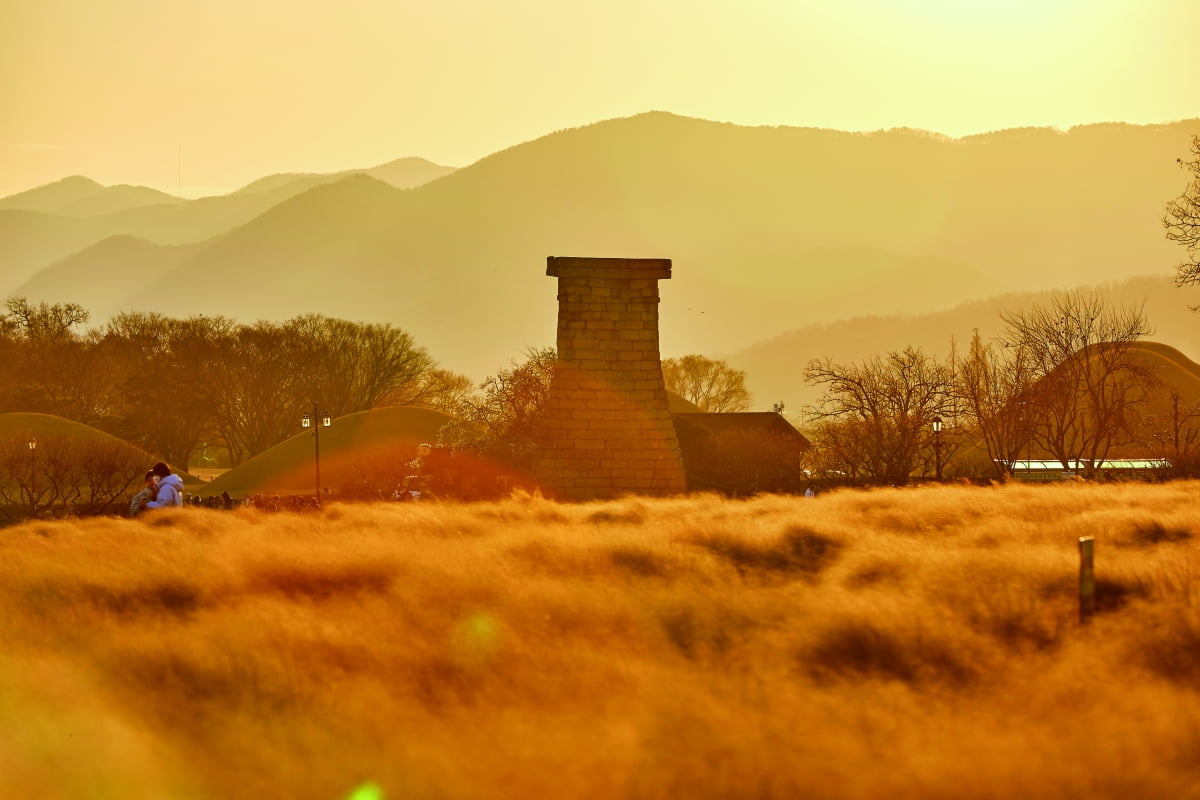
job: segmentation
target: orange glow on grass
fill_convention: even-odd
[[[1183,796],[1200,778],[1200,763],[1180,757],[1195,744],[1194,690],[1200,671],[1192,654],[1199,621],[1195,574],[1200,523],[1192,484],[959,487],[827,492],[815,499],[765,496],[734,502],[711,496],[559,504],[526,495],[495,503],[339,505],[319,515],[190,509],[159,515],[155,524],[114,518],[34,522],[0,531],[0,684],[8,686],[0,714],[6,737],[0,796],[79,794],[99,785],[115,796],[268,796],[369,797],[694,797],[1075,796]],[[1086,630],[1079,625],[1077,539],[1094,535],[1097,613]]]

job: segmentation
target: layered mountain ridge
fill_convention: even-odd
[[[0,242],[0,286],[34,300],[84,302],[99,320],[125,309],[156,311],[175,316],[221,314],[248,321],[311,313],[394,324],[408,331],[446,367],[481,378],[530,347],[554,344],[557,288],[544,273],[548,255],[667,257],[674,261],[673,279],[662,284],[661,326],[664,357],[692,352],[734,354],[792,330],[872,315],[920,315],[999,295],[1168,275],[1180,256],[1161,233],[1161,208],[1187,181],[1176,163],[1200,128],[1200,120],[1150,126],[1101,123],[1068,130],[1020,129],[958,139],[912,130],[849,133],[813,128],[746,127],[653,112],[548,134],[406,189],[366,172],[326,180],[241,214],[245,220],[200,239],[197,226],[143,222],[153,212],[165,219],[209,201],[268,197],[272,192],[300,188],[309,176],[260,182],[260,191],[125,211],[99,220],[120,220],[124,230],[96,230],[97,219],[60,219],[59,245],[75,247],[19,276],[6,263],[11,247]],[[4,216],[32,211],[0,210],[0,231],[52,225]],[[775,375],[822,353],[801,348],[787,364],[754,364]],[[118,233],[155,243],[159,250],[121,240],[99,244]],[[118,246],[129,248],[131,269],[120,272]],[[91,281],[120,286],[122,291],[97,291]]]

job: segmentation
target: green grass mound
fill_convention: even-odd
[[[421,442],[435,443],[440,430],[452,418],[441,412],[417,407],[388,407],[361,412],[334,419],[330,427],[321,429],[319,434],[321,485],[337,492],[343,487],[369,482],[371,475],[385,464],[407,461],[415,456],[416,446]],[[315,490],[315,440],[310,429],[300,433],[260,454],[194,490],[200,496],[220,495],[225,491],[236,497],[254,493],[288,494],[311,493]]]
[[[120,512],[127,508],[130,497],[141,487],[143,474],[159,459],[130,443],[85,424],[48,414],[11,412],[0,415],[0,523],[14,522],[30,516],[87,515]]]
[[[98,446],[119,446],[141,455],[140,459],[144,464],[144,470],[148,470],[157,462],[163,459],[159,456],[145,451],[128,441],[86,424],[51,414],[20,412],[0,413],[0,440],[12,443],[20,450],[32,437],[38,440],[37,454],[41,458],[50,458],[51,454],[47,448],[60,447],[69,441],[77,447]],[[179,474],[187,487],[200,483],[199,478],[172,464],[173,471]]]
[[[123,441],[105,432],[91,426],[54,415],[38,413],[11,412],[0,414],[0,438],[19,438],[24,437],[26,441],[33,436],[40,440],[55,437],[68,437],[84,441]],[[146,468],[153,466],[151,461]]]

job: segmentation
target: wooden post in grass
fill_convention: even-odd
[[[1094,548],[1094,537],[1088,536],[1079,538],[1080,562],[1080,596],[1079,611],[1081,624],[1087,624],[1095,610]]]

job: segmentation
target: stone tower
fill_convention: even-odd
[[[675,494],[685,492],[684,472],[664,384],[659,348],[658,313],[659,296],[658,281],[671,278],[670,259],[637,259],[548,257],[547,275],[558,278],[557,362],[547,401],[535,470],[548,495],[576,501],[628,494]]]

